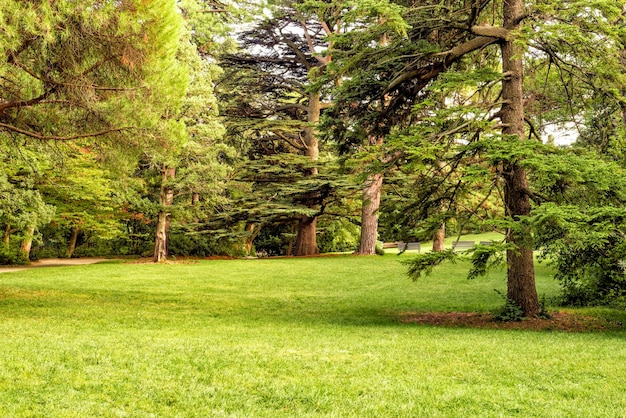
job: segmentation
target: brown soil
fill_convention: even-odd
[[[225,256],[212,256],[208,257],[182,257],[170,258],[161,264],[196,264],[202,260],[232,260],[236,259],[235,257]],[[154,263],[153,259],[150,257],[142,257],[128,262],[128,264],[147,264]]]
[[[605,319],[579,315],[574,313],[562,312],[553,312],[550,319],[526,319],[519,321],[504,322],[494,319],[490,313],[473,313],[461,312],[439,313],[423,313],[407,312],[400,315],[400,322],[422,324],[445,327],[458,327],[492,329],[548,331],[582,332],[597,331],[625,330],[623,324]]]
[[[86,257],[85,258],[53,259],[42,259],[35,261],[28,265],[0,266],[0,273],[12,272],[35,268],[45,267],[66,266],[83,265],[99,263],[108,260],[104,258]]]

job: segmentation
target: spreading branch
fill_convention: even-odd
[[[3,123],[0,123],[0,128],[27,136],[33,138],[44,141],[69,141],[78,139],[96,137],[116,132],[120,132],[135,129],[135,127],[124,127],[112,128],[101,131],[89,133],[66,136],[45,135],[35,132],[19,128],[15,126]]]
[[[467,54],[485,47],[498,41],[498,38],[487,36],[479,36],[453,48],[447,51],[437,54],[444,57],[441,61],[430,65],[426,67],[421,67],[411,71],[403,73],[390,82],[389,86],[384,90],[383,95],[395,90],[401,84],[417,78],[424,80],[430,80],[436,77],[452,64]]]

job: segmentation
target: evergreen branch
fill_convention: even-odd
[[[318,54],[316,54],[315,47],[312,37],[310,35],[306,21],[302,20],[301,19],[300,23],[302,26],[307,44],[311,52],[311,53],[322,66],[327,65],[328,61],[327,59],[323,57]]]
[[[94,84],[88,85],[84,85],[62,82],[56,81],[51,78],[40,75],[36,73],[24,65],[20,63],[17,60],[13,59],[10,61],[16,66],[25,72],[32,77],[43,82],[44,83],[56,86],[70,87],[81,88],[88,88],[100,91],[133,91],[137,88],[117,87],[111,87],[95,85]],[[92,67],[85,72],[80,75],[84,75],[94,69]],[[102,61],[106,63],[106,60]]]
[[[303,151],[307,149],[306,145],[303,143],[301,145],[297,144],[285,135],[279,132],[275,131],[272,132],[281,139],[283,140],[293,147],[301,151]],[[300,141],[303,142],[302,140]]]
[[[308,107],[301,104],[295,103],[291,104],[288,104],[280,106],[274,109],[274,111],[278,112],[286,110],[294,109],[298,109],[303,111],[307,111]]]
[[[39,96],[28,100],[22,100],[9,102],[0,104],[0,114],[2,114],[6,109],[20,107],[24,107],[34,105],[43,102],[47,96],[51,94],[53,90],[50,90],[45,92]]]
[[[435,55],[444,56],[443,61],[431,65],[427,67],[423,67],[410,71],[401,74],[391,81],[387,88],[383,91],[382,95],[387,94],[397,88],[402,83],[418,78],[424,81],[434,79],[449,66],[462,57],[467,54],[487,46],[497,41],[497,38],[486,36],[479,36],[449,50]]]
[[[501,39],[502,40],[510,40],[510,31],[502,27],[493,26],[485,25],[478,25],[476,26],[472,26],[470,29],[472,33],[479,36],[483,36]]]
[[[539,141],[541,141],[541,137],[538,134],[534,125],[531,120],[527,117],[525,117],[524,120],[529,126],[530,130],[529,135],[529,140],[531,136],[535,136]]]
[[[293,51],[297,58],[298,63],[299,62],[307,68],[309,71],[312,67],[308,60],[306,56],[298,47],[295,43],[283,36],[282,39],[278,39],[275,35],[272,35],[272,38],[278,43],[282,42],[286,45]]]
[[[0,128],[4,128],[6,130],[24,135],[33,138],[46,141],[69,141],[77,139],[88,138],[100,136],[115,132],[119,132],[133,129],[136,127],[125,127],[113,128],[97,132],[67,136],[53,136],[43,135],[39,133],[22,129],[5,123],[0,123]]]

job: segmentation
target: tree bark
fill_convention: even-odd
[[[315,125],[319,122],[321,111],[320,93],[310,93],[307,108],[307,122],[311,125],[304,128],[304,141],[306,146],[305,153],[312,161],[316,161],[319,156],[319,142],[316,135]],[[294,251],[295,256],[319,255],[319,251],[316,240],[316,231],[317,217],[312,217],[304,216],[299,220]],[[315,209],[318,205],[318,197],[316,193],[310,193],[305,199],[307,207]],[[307,174],[315,177],[318,173],[317,169],[311,169]]]
[[[526,317],[537,317],[539,313],[539,307],[535,281],[532,237],[530,229],[522,224],[516,228],[509,228],[506,238],[507,242],[515,245],[515,249],[507,251],[507,298],[519,305]],[[502,64],[503,72],[506,76],[503,82],[502,93],[503,105],[501,111],[502,134],[517,136],[520,141],[524,139],[523,73],[522,50],[514,43],[514,39],[501,40]],[[527,193],[528,187],[528,182],[525,170],[516,161],[510,161],[503,166],[505,208],[507,217],[518,223],[521,217],[529,216],[531,210],[529,197]],[[522,0],[504,0],[503,6],[504,26],[508,29],[516,29],[523,15],[524,4]]]
[[[432,251],[435,252],[443,252],[445,248],[445,244],[444,240],[445,240],[446,227],[445,222],[442,222],[442,223],[439,229],[434,233],[433,238],[433,244]]]
[[[25,232],[25,234],[21,244],[20,250],[23,261],[28,262],[30,259],[30,254],[32,247],[32,243],[34,236],[35,226],[29,226]]]
[[[169,232],[171,215],[168,209],[172,205],[173,201],[174,191],[168,184],[168,182],[174,179],[176,169],[164,166],[162,173],[162,180],[160,189],[159,202],[161,206],[158,216],[155,239],[155,244],[153,256],[153,262],[161,262],[166,260],[168,256]]]
[[[4,246],[8,248],[10,243],[10,237],[12,232],[10,223],[9,222],[6,226],[6,227],[3,238],[3,242]]]
[[[72,257],[76,247],[78,235],[80,229],[78,226],[74,226],[71,233],[68,245],[67,258],[71,258]]]
[[[376,254],[376,245],[378,234],[378,222],[381,196],[384,177],[382,173],[376,173],[368,176],[363,190],[362,201],[360,246],[357,254],[364,255],[372,255]],[[367,143],[371,146],[381,146],[384,140],[383,137],[379,137],[371,135]]]
[[[383,181],[383,173],[379,173],[369,176],[368,180],[363,192],[363,198],[361,220],[361,229],[360,244],[358,254],[363,255],[371,255],[376,254],[376,245],[378,233],[378,221],[382,187]]]
[[[250,256],[252,252],[253,242],[260,232],[262,228],[262,225],[258,225],[254,223],[249,223],[245,225],[245,230],[248,234],[245,239],[244,246],[246,253],[246,255]]]
[[[304,216],[299,221],[294,252],[294,256],[300,256],[315,255],[319,254],[319,251],[316,240],[316,230],[317,218]]]

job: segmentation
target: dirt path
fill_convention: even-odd
[[[64,259],[43,259],[32,262],[30,265],[20,266],[14,266],[4,267],[0,266],[0,273],[3,273],[19,271],[35,268],[45,267],[64,266],[85,265],[89,264],[93,264],[101,262],[108,260],[104,258],[97,258],[86,258]]]

